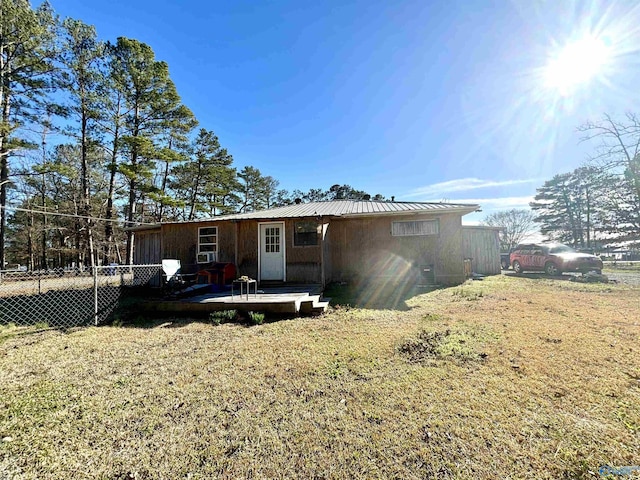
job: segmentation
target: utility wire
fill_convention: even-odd
[[[133,223],[141,225],[158,225],[159,222],[153,223],[132,221],[116,219],[108,219],[104,218],[71,214],[60,213],[56,212],[52,212],[41,210],[27,209],[18,207],[4,206],[0,206],[0,208],[10,211],[18,211],[22,212],[39,214],[83,219],[92,220],[97,220],[110,222],[114,222]]]

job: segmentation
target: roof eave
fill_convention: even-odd
[[[360,213],[355,213],[343,214],[338,217],[342,218],[365,217],[390,216],[400,216],[421,215],[426,214],[434,216],[452,213],[460,213],[463,215],[477,211],[480,208],[479,205],[470,205],[462,207],[454,207],[438,209],[427,209],[421,210],[399,211],[372,212]]]
[[[129,227],[124,228],[124,231],[131,231],[135,232],[142,231],[160,229],[162,225],[162,223],[159,223],[155,224],[151,224],[141,225]]]

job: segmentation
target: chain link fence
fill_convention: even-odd
[[[107,322],[128,295],[143,287],[161,287],[162,265],[111,265],[91,268],[84,271],[61,269],[45,271],[0,271],[0,325],[9,325],[24,326],[39,325],[58,328],[66,328],[91,325],[97,325]]]

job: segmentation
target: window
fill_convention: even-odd
[[[198,263],[207,263],[216,261],[217,253],[217,227],[200,227],[198,230],[198,244],[197,257]]]
[[[265,231],[265,238],[264,243],[265,249],[265,253],[280,253],[280,227],[268,227]]]
[[[412,221],[392,222],[392,228],[391,230],[392,236],[416,236],[439,235],[439,224],[438,220],[428,220],[426,221]]]
[[[301,221],[294,224],[294,246],[312,246],[318,244],[318,226],[316,222],[312,221]]]

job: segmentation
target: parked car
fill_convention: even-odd
[[[559,275],[563,272],[579,272],[586,273],[592,271],[601,273],[603,266],[602,260],[593,254],[581,253],[566,245],[555,243],[536,243],[534,244],[521,244],[516,247],[510,255],[510,261],[514,271],[517,273],[521,273],[525,271],[543,271],[550,275]]]

